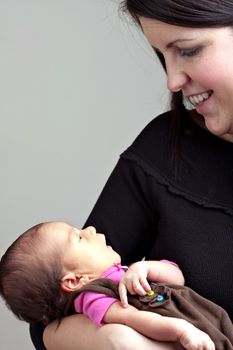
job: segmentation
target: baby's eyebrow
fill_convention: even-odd
[[[78,235],[79,238],[82,237],[81,234],[82,230],[80,230],[74,227],[72,227],[72,229],[70,233],[71,235],[71,237],[77,237]]]
[[[69,231],[68,229],[68,240],[71,241],[72,237],[77,234],[76,233],[76,232],[74,228],[73,227],[70,227]]]

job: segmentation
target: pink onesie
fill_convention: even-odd
[[[74,301],[74,306],[77,313],[82,313],[84,314],[98,325],[98,326],[103,325],[103,320],[104,316],[108,309],[111,305],[119,300],[115,298],[110,297],[105,294],[98,293],[94,292],[82,292]],[[113,280],[118,283],[121,279],[125,272],[122,268],[128,268],[119,264],[114,264],[101,275],[101,278],[108,278]]]
[[[111,305],[119,300],[103,294],[95,292],[85,292],[87,291],[81,293],[75,298],[74,302],[74,306],[77,313],[81,313],[85,315],[99,326],[104,325],[103,320],[104,316],[108,309]],[[107,278],[111,279],[116,282],[119,283],[127,268],[127,266],[123,266],[119,264],[115,264],[108,269],[99,277],[103,278]],[[167,260],[160,260],[167,263],[173,264],[176,266],[178,265]]]

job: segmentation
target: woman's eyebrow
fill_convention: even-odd
[[[189,39],[177,39],[171,42],[166,45],[166,48],[170,48],[174,46],[178,43],[186,42],[195,40],[195,38],[191,38]],[[151,45],[154,51],[162,53],[161,52],[161,50],[160,50],[154,46],[152,45]]]
[[[166,48],[170,48],[174,46],[175,44],[183,42],[192,41],[196,39],[194,38],[191,38],[187,39],[178,39],[171,42],[166,45]]]

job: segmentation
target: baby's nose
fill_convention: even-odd
[[[90,226],[86,228],[85,227],[85,231],[91,236],[96,236],[96,231],[95,227],[91,226]]]

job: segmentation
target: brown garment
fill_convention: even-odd
[[[152,296],[133,296],[128,293],[128,300],[130,304],[141,310],[155,312],[161,315],[171,317],[181,318],[186,320],[201,330],[208,334],[215,344],[216,350],[233,350],[233,325],[226,311],[219,306],[208,300],[202,297],[191,289],[185,286],[181,286],[173,284],[166,285],[161,283],[157,283],[151,282],[151,288],[154,293]],[[101,278],[91,282],[80,289],[78,293],[85,291],[93,291],[105,294],[119,299],[118,285],[110,279]]]

